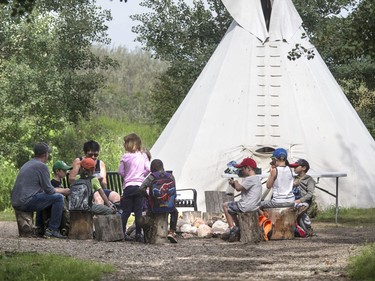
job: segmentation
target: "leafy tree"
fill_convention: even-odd
[[[106,68],[113,63],[107,58],[100,59],[91,52],[92,42],[107,43],[105,21],[111,18],[107,12],[99,10],[95,5],[86,1],[59,1],[58,5],[54,2],[46,2],[37,0],[32,12],[27,19],[12,17],[10,7],[5,6],[0,13],[0,19],[3,25],[0,35],[0,105],[2,109],[0,116],[2,123],[0,130],[0,154],[7,157],[11,155],[19,165],[28,159],[30,152],[24,147],[32,147],[33,142],[43,140],[47,141],[67,122],[76,123],[82,117],[88,117],[90,113],[96,106],[95,94],[103,84],[105,78],[96,69]]]
[[[173,114],[185,96],[223,36],[231,20],[220,0],[208,0],[208,7],[205,6],[205,1],[202,0],[194,1],[191,7],[182,0],[175,1],[169,0],[144,0],[139,4],[151,10],[147,13],[135,15],[130,18],[139,21],[143,24],[133,27],[133,31],[138,34],[137,40],[145,45],[145,49],[151,52],[155,57],[170,63],[168,70],[161,76],[157,86],[153,92],[151,97],[155,121],[160,124],[165,125]]]

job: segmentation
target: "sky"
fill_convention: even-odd
[[[120,2],[120,0],[97,0],[97,5],[103,8],[111,11],[112,16],[113,20],[107,23],[108,28],[109,26],[108,34],[112,41],[111,47],[125,46],[128,50],[133,50],[137,47],[141,47],[140,42],[134,42],[135,36],[137,35],[131,32],[132,26],[137,25],[137,22],[133,22],[128,16],[135,14],[144,13],[147,9],[139,5],[140,0],[129,0],[125,3],[124,1]]]

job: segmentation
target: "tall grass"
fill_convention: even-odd
[[[115,271],[115,267],[113,265],[96,263],[87,261],[84,261],[69,257],[50,254],[24,253],[14,253],[10,252],[4,253],[0,253],[0,280],[24,281],[35,280],[56,281],[54,280],[67,281],[73,280],[77,281],[96,280],[101,280],[104,273],[110,273]]]
[[[344,208],[340,207],[338,214],[338,223],[356,224],[371,223],[375,223],[375,208],[357,209],[359,208]],[[336,210],[334,206],[331,207],[324,210],[320,210],[316,218],[314,218],[314,221],[323,222],[335,222],[335,216]]]
[[[14,182],[16,176],[18,171],[14,166],[13,164],[5,160],[0,158],[0,169],[1,173],[0,180],[0,211],[11,208],[10,200],[11,192]]]

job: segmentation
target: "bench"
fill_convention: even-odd
[[[177,193],[176,206],[178,208],[194,208],[194,211],[197,211],[197,193],[196,189],[192,188],[187,188],[185,189],[177,189]],[[109,171],[106,176],[107,182],[107,188],[111,190],[116,192],[121,195],[122,193],[123,178],[116,172]],[[69,175],[67,175],[63,180],[63,187],[68,188],[70,187],[69,180]],[[180,195],[185,195],[187,191],[191,195],[190,197],[186,199],[184,198],[178,198],[182,196]]]

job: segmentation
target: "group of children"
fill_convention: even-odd
[[[272,199],[261,201],[262,191],[262,184],[259,177],[256,174],[257,164],[252,158],[246,158],[239,164],[234,167],[240,169],[244,178],[241,183],[233,178],[229,179],[229,185],[241,193],[241,199],[238,201],[225,202],[223,205],[224,212],[230,228],[229,242],[239,241],[239,231],[237,213],[259,210],[261,211],[266,208],[293,207],[297,208],[297,217],[295,235],[304,237],[313,235],[310,219],[306,212],[312,203],[315,186],[315,181],[311,176],[307,175],[310,165],[306,160],[302,159],[290,164],[287,159],[287,151],[283,148],[276,148],[272,155],[272,161],[270,164],[269,176],[267,180],[266,187],[272,190]],[[294,175],[291,168],[294,168]]]
[[[89,141],[85,143],[83,148],[85,156],[75,159],[72,166],[67,165],[66,163],[60,160],[53,165],[53,171],[54,175],[51,181],[54,187],[62,187],[62,182],[69,171],[69,179],[71,186],[77,179],[84,178],[90,178],[93,195],[93,202],[91,208],[91,212],[95,215],[107,215],[115,213],[118,208],[120,208],[125,241],[129,241],[144,242],[140,220],[144,212],[148,207],[148,195],[147,191],[153,181],[153,173],[157,172],[160,174],[168,173],[164,170],[163,162],[157,158],[151,162],[151,156],[149,152],[143,149],[140,137],[133,133],[124,137],[124,148],[126,152],[122,155],[118,169],[118,173],[123,177],[123,193],[121,197],[117,192],[106,189],[106,168],[104,162],[97,159],[99,155],[100,147],[98,143],[94,141]],[[173,243],[177,243],[175,230],[176,230],[177,219],[178,213],[175,207],[171,211],[170,228],[167,238]],[[65,236],[68,232],[69,228],[69,219],[68,204],[66,200],[60,230]],[[127,231],[127,225],[129,217],[133,212],[135,216],[135,239],[131,238]],[[173,175],[169,172],[171,175],[171,180],[175,183]]]

